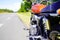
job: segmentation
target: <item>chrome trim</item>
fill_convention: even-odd
[[[58,14],[50,14],[50,16],[58,16]]]

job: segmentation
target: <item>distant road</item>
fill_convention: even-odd
[[[25,36],[28,36],[28,31],[22,29],[25,28],[24,24],[22,22],[18,17],[16,13],[12,13],[10,14],[0,14],[0,40],[29,40],[29,38]]]

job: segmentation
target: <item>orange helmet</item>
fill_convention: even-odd
[[[46,5],[40,4],[36,4],[31,7],[33,8],[31,8],[33,13],[38,14],[40,13],[42,9],[46,7]]]

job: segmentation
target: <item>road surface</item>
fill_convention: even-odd
[[[29,38],[25,36],[28,36],[28,31],[22,29],[25,27],[21,20],[19,19],[16,13],[12,13],[10,14],[0,14],[0,40],[29,40]]]

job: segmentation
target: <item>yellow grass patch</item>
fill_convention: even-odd
[[[31,16],[30,12],[25,12],[27,13],[18,13],[19,18],[20,18],[27,27],[28,28],[30,28],[30,16]]]

